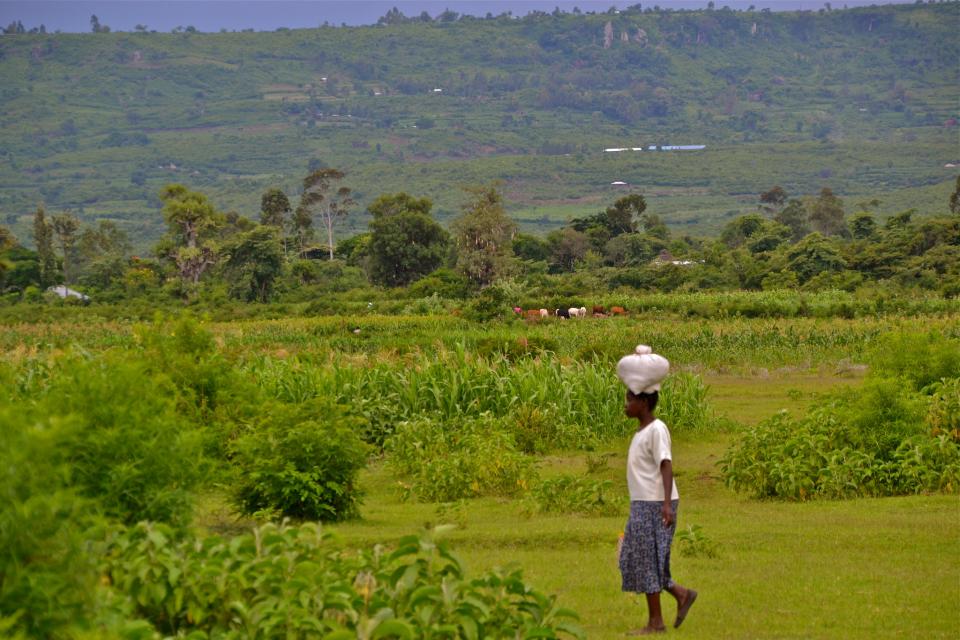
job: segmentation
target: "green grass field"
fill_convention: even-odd
[[[725,488],[716,465],[734,434],[716,433],[704,436],[681,434],[674,437],[674,460],[681,497],[678,531],[697,524],[718,554],[713,557],[683,555],[676,540],[672,562],[673,576],[682,584],[696,588],[701,595],[683,627],[669,633],[688,638],[953,638],[960,627],[960,504],[956,496],[938,495],[800,503],[755,500]],[[627,500],[623,470],[628,440],[606,443],[596,454],[609,454],[608,466],[595,476],[612,480],[623,502],[620,516],[600,517],[525,515],[518,501],[493,498],[477,499],[444,511],[435,504],[401,502],[395,475],[382,463],[374,463],[361,478],[367,493],[361,520],[332,527],[349,547],[389,542],[423,527],[453,521],[461,526],[447,536],[472,575],[495,566],[521,565],[528,580],[578,612],[590,638],[615,638],[646,623],[646,608],[641,597],[620,593],[614,546],[626,518]],[[800,413],[820,394],[839,385],[859,385],[861,373],[843,370],[837,373],[777,372],[752,376],[709,374],[710,398],[720,414],[745,423],[753,423],[781,408]],[[220,494],[209,494],[201,503],[197,524],[209,530],[237,530],[251,523],[235,519]],[[542,457],[541,475],[587,472],[585,453]],[[676,610],[672,598],[664,596],[665,617],[670,623]]]

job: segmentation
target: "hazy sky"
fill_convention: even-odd
[[[192,26],[203,32],[246,29],[271,30],[279,27],[300,28],[316,27],[324,23],[356,25],[373,23],[395,5],[407,16],[417,16],[424,10],[434,16],[448,8],[456,12],[482,16],[489,12],[495,15],[508,11],[521,16],[532,10],[551,11],[556,7],[569,11],[578,6],[582,11],[604,11],[612,6],[625,7],[637,4],[636,0],[575,0],[505,0],[487,1],[429,0],[337,0],[208,0],[199,2],[182,0],[0,0],[0,27],[18,19],[29,29],[44,24],[48,31],[86,32],[90,30],[90,15],[97,15],[100,23],[122,31],[132,31],[135,25],[142,24],[152,30],[169,31],[178,26]],[[745,9],[751,5],[776,10],[815,10],[824,7],[824,0],[715,0],[716,8],[727,6],[734,9]],[[693,9],[706,7],[707,0],[654,0],[641,5]],[[909,3],[914,0],[838,0],[831,3],[834,8],[897,3]]]

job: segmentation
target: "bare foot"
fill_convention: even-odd
[[[666,633],[666,627],[657,627],[648,625],[648,626],[638,629],[629,631],[624,635],[633,636],[638,636],[662,633]]]

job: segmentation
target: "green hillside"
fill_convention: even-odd
[[[960,2],[801,13],[710,11],[657,13],[635,11],[598,15],[540,15],[434,22],[404,21],[390,25],[251,33],[116,33],[0,36],[0,155],[0,221],[29,243],[30,215],[40,200],[53,210],[69,208],[85,220],[115,219],[143,246],[161,234],[158,191],[170,181],[207,193],[220,208],[256,217],[262,192],[275,185],[293,194],[310,164],[344,169],[361,205],[344,228],[364,229],[367,219],[358,211],[380,193],[401,190],[433,198],[441,220],[458,213],[463,185],[502,179],[509,209],[525,229],[545,231],[574,216],[597,211],[623,192],[610,182],[621,181],[646,194],[652,208],[674,226],[695,233],[712,233],[731,217],[756,208],[757,194],[777,183],[799,197],[829,186],[850,204],[879,197],[881,215],[912,207],[931,212],[943,211],[958,169],[943,165],[960,161],[957,121]],[[603,152],[605,148],[655,145],[707,144],[705,151]]]

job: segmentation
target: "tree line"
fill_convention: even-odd
[[[960,295],[960,176],[943,215],[920,215],[912,209],[880,221],[876,216],[877,200],[858,202],[850,216],[843,200],[826,187],[815,197],[793,197],[778,185],[758,195],[757,212],[733,218],[714,239],[675,234],[659,215],[649,211],[643,194],[627,193],[599,212],[572,219],[565,226],[542,237],[522,232],[508,215],[498,184],[468,187],[461,214],[446,229],[432,217],[432,200],[403,192],[380,195],[366,208],[371,217],[367,232],[337,240],[338,225],[356,206],[342,170],[316,167],[304,179],[296,207],[281,189],[271,188],[262,194],[258,221],[233,212],[221,213],[205,195],[178,184],[167,185],[160,194],[167,230],[148,257],[133,256],[127,235],[109,220],[85,227],[69,211],[50,216],[41,204],[33,218],[34,250],[22,246],[10,231],[0,226],[0,287],[5,302],[36,301],[53,285],[64,284],[111,301],[147,295],[194,301],[217,287],[241,302],[270,302],[322,283],[329,292],[361,288],[407,289],[408,295],[466,298],[502,281],[525,283],[526,288],[584,293],[623,288],[652,291],[697,290],[856,289],[876,285],[926,289],[950,296]]]

